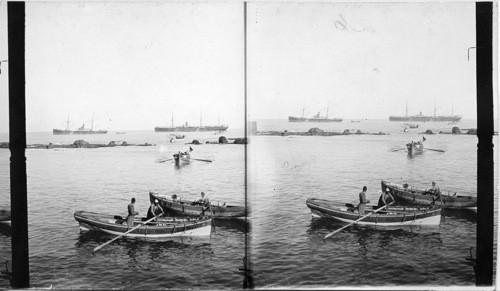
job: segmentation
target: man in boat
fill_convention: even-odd
[[[396,202],[395,201],[394,197],[390,194],[390,192],[389,188],[386,188],[385,191],[380,196],[377,207],[380,208],[385,206],[392,202]]]
[[[370,201],[366,199],[366,195],[367,187],[365,186],[363,186],[363,191],[359,193],[359,198],[360,202],[358,206],[359,216],[364,215],[365,205],[370,202]]]
[[[151,219],[151,218],[159,216],[164,214],[164,211],[159,204],[158,198],[157,200],[156,198],[152,204],[151,202],[151,205],[148,210],[147,216],[147,220]]]
[[[435,201],[439,199],[442,203],[441,190],[436,185],[436,184],[433,180],[432,184],[432,188],[427,190],[426,189],[426,193],[429,193],[430,195],[434,195],[434,198],[431,204],[435,204]]]
[[[135,201],[136,201],[134,197],[133,199],[132,197],[131,202],[128,206],[128,215],[126,221],[129,228],[133,227],[134,221],[134,216],[140,214],[134,209]]]
[[[204,192],[201,192],[201,198],[198,200],[197,201],[198,204],[204,206],[208,206],[210,202],[208,197],[207,195],[206,197]]]
[[[190,146],[189,149],[189,150],[185,152],[179,154],[181,154],[181,158],[183,156],[187,156],[185,157],[190,158],[190,152],[194,151],[193,150]]]

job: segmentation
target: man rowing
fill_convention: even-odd
[[[147,220],[151,219],[151,218],[159,216],[164,214],[164,211],[160,205],[158,199],[155,199],[153,203],[152,202],[148,210],[147,216]]]
[[[389,188],[386,188],[384,193],[383,191],[378,201],[378,208],[385,207],[383,206],[387,205],[392,202],[396,202],[395,201],[394,197],[390,194],[390,192]]]

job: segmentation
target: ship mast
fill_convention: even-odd
[[[93,114],[91,125],[90,130],[91,132],[93,130],[94,116],[94,112]]]
[[[328,101],[327,112],[325,118],[326,119],[328,119],[329,111],[329,107],[330,101]]]
[[[66,131],[69,131],[69,122],[70,122],[69,118],[69,114],[68,113],[68,118],[66,124],[67,124],[66,129]]]
[[[173,117],[173,113],[172,111],[171,119],[172,127],[174,127],[174,121]]]
[[[302,113],[302,120],[304,117],[305,108],[305,104],[304,102]]]

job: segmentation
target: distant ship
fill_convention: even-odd
[[[311,118],[305,118],[304,115],[305,108],[303,107],[302,113],[302,117],[297,117],[289,116],[289,122],[342,122],[343,119],[339,118],[328,118],[329,108],[329,104],[328,102],[327,112],[325,117],[321,117],[319,112]]]
[[[436,113],[436,106],[434,106],[434,115],[432,116],[422,115],[422,111],[417,115],[408,116],[408,107],[406,103],[406,115],[404,116],[390,116],[389,119],[390,121],[419,122],[446,122],[444,121],[453,122],[457,122],[461,120],[462,116],[457,115],[453,115],[453,107],[452,110],[452,115],[444,116],[437,116]]]
[[[76,130],[70,130],[69,127],[69,116],[66,125],[66,129],[53,129],[53,135],[73,135],[73,134],[77,135],[98,134],[107,134],[108,131],[104,130],[93,130],[93,125],[94,117],[93,115],[90,129],[85,129],[85,124],[84,124],[79,128]]]
[[[224,131],[228,129],[228,126],[224,125],[210,126],[202,126],[202,121],[200,117],[200,126],[191,126],[186,122],[181,126],[173,126],[173,116],[172,118],[172,126],[156,127],[155,128],[155,132],[197,132],[218,131]]]

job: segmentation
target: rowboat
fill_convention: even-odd
[[[383,227],[406,226],[418,225],[435,226],[440,225],[441,213],[441,208],[437,207],[432,207],[420,208],[416,207],[412,208],[395,206],[391,206],[388,210],[383,210],[375,213],[377,206],[365,208],[365,215],[372,213],[373,214],[356,223],[359,225]],[[356,207],[349,203],[344,203],[328,200],[313,198],[308,198],[306,202],[307,207],[311,209],[312,217],[322,217],[334,219],[341,222],[350,223],[354,222],[364,216],[359,214]]]
[[[134,238],[157,239],[176,237],[195,236],[209,236],[211,233],[211,218],[183,218],[161,217],[157,221],[151,222],[130,232],[125,236]],[[75,211],[74,216],[75,220],[78,221],[81,230],[93,230],[115,235],[122,235],[130,229],[127,225],[126,220],[120,216],[115,216],[107,214],[83,211]],[[134,227],[141,225],[146,219],[141,217],[137,217],[134,221]]]
[[[173,154],[174,158],[175,164],[179,166],[179,165],[183,165],[191,163],[190,162],[190,157],[189,155]]]
[[[423,143],[419,141],[420,142],[411,142],[407,144],[406,145],[409,154],[411,154],[422,153],[424,148],[423,145]]]
[[[246,215],[246,208],[242,206],[235,206],[223,204],[222,206],[212,204],[208,207],[195,202],[185,200],[177,199],[175,194],[171,196],[176,198],[171,198],[157,194],[159,193],[150,192],[150,199],[152,202],[156,199],[158,200],[161,207],[166,211],[176,215],[189,216],[208,216],[219,219],[223,219],[244,218]]]
[[[455,193],[453,195],[449,194],[445,194],[441,192],[440,197],[437,197],[433,194],[421,189],[417,189],[410,187],[406,184],[402,185],[385,181],[381,181],[381,185],[383,192],[386,188],[390,189],[390,192],[395,199],[402,202],[414,205],[421,205],[426,206],[431,204],[445,208],[460,209],[466,209],[477,210],[477,198],[470,196],[462,196]]]

